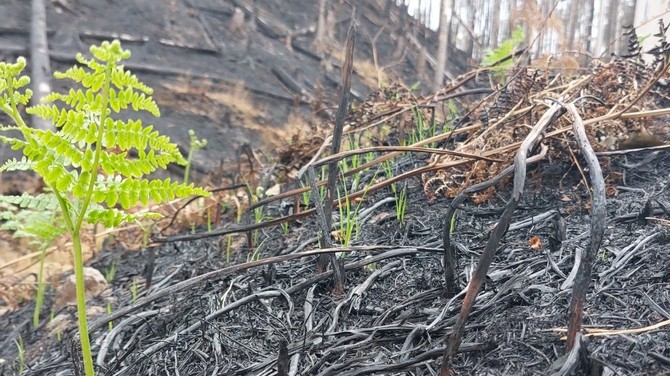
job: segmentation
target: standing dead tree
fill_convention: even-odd
[[[449,38],[449,19],[451,10],[448,7],[449,0],[441,0],[440,17],[440,23],[438,36],[438,40],[437,63],[435,69],[435,75],[433,84],[436,91],[441,87],[444,80],[444,71],[447,58],[447,54]]]
[[[40,100],[51,92],[50,80],[49,78],[51,74],[49,49],[48,45],[46,29],[46,12],[43,0],[32,0],[32,13],[30,39],[31,39],[31,57],[32,87],[34,94],[31,101],[34,106],[42,102]],[[46,130],[51,128],[50,122],[37,116],[32,116],[32,126],[38,129]]]

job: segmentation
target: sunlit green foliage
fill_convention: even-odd
[[[25,66],[25,59],[19,58],[16,64],[0,63],[0,107],[18,123],[12,127],[0,126],[0,130],[19,130],[24,139],[14,139],[4,136],[0,140],[9,143],[15,149],[22,149],[25,158],[5,162],[0,171],[22,170],[31,169],[36,171],[55,192],[73,196],[68,207],[74,214],[83,207],[88,207],[85,217],[87,222],[100,222],[109,227],[118,226],[121,222],[137,220],[139,216],[126,214],[113,207],[119,203],[123,209],[128,209],[139,202],[146,206],[150,200],[159,203],[194,194],[206,195],[205,190],[167,180],[147,180],[142,177],[171,163],[187,164],[176,144],[140,120],[113,119],[114,114],[127,115],[129,109],[148,112],[155,116],[161,115],[151,95],[153,91],[118,63],[130,57],[130,51],[123,50],[119,41],[91,47],[92,60],[78,54],[75,59],[82,66],[75,66],[64,72],[55,72],[55,78],[72,80],[83,87],[78,89],[71,89],[66,93],[52,93],[46,96],[42,104],[28,108],[26,112],[50,120],[57,131],[28,128],[21,119],[16,106],[27,104],[32,93],[21,89],[30,82],[29,77],[19,75]],[[0,199],[23,207],[56,209],[58,202],[51,193],[42,197],[32,198],[26,196]],[[91,199],[99,205],[84,205],[81,201]],[[128,159],[131,148],[135,151],[136,159]]]
[[[508,57],[513,54],[515,49],[522,43],[525,37],[522,27],[517,27],[512,32],[510,38],[504,41],[495,49],[487,51],[482,59],[481,66],[486,67],[490,67],[496,73],[502,73],[509,69],[514,63],[514,59],[508,59],[495,65],[492,67],[490,66]]]
[[[22,150],[24,157],[19,160],[14,159],[0,164],[0,171],[33,170],[42,177],[47,188],[46,192],[36,196],[26,195],[0,197],[0,206],[15,217],[3,216],[16,226],[15,231],[26,231],[31,222],[20,223],[21,215],[14,208],[48,213],[61,212],[63,221],[57,221],[73,238],[80,336],[86,375],[94,374],[87,331],[80,232],[83,223],[101,223],[108,227],[115,227],[124,222],[159,216],[154,213],[130,214],[126,210],[137,204],[162,203],[181,197],[193,195],[209,195],[204,189],[166,180],[146,180],[144,176],[171,163],[185,165],[186,161],[176,145],[140,120],[125,119],[135,111],[145,111],[157,117],[161,114],[152,97],[153,91],[125,69],[121,62],[131,56],[130,51],[123,49],[118,40],[90,47],[91,59],[77,53],[76,59],[79,64],[63,72],[55,72],[55,78],[71,80],[76,87],[65,93],[51,93],[44,98],[43,103],[26,109],[27,113],[49,120],[56,130],[31,129],[21,117],[20,107],[27,105],[33,93],[25,87],[30,83],[30,78],[21,74],[26,65],[25,58],[18,58],[16,63],[0,63],[0,110],[6,113],[14,122],[13,126],[0,125],[0,142],[8,144],[15,150]],[[52,232],[35,234],[46,241]],[[11,137],[9,131],[20,132],[21,138]],[[131,151],[137,158],[128,159]],[[35,222],[41,217],[34,216]]]

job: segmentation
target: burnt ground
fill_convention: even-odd
[[[92,333],[95,354],[106,348],[105,356],[98,358],[102,375],[148,375],[275,374],[278,359],[286,359],[299,375],[436,374],[445,341],[460,307],[461,297],[449,300],[443,296],[443,272],[441,261],[443,199],[428,205],[418,181],[410,179],[408,208],[404,225],[396,220],[392,192],[383,189],[363,201],[360,211],[363,225],[354,245],[362,250],[343,256],[348,278],[343,296],[333,296],[330,274],[317,272],[315,256],[225,274],[164,297],[113,322],[114,332],[105,327]],[[565,343],[553,328],[565,328],[571,287],[564,285],[574,265],[576,250],[586,249],[589,238],[589,195],[580,185],[577,171],[557,161],[531,170],[525,195],[491,267],[468,324],[455,368],[463,375],[550,375],[550,365],[564,353]],[[641,221],[638,216],[649,199],[654,215],[667,218],[670,157],[664,152],[632,169],[616,167],[626,175],[616,196],[608,198],[606,234],[598,256],[585,311],[585,328],[612,330],[643,328],[670,320],[669,228],[653,221]],[[670,330],[666,326],[629,333],[588,337],[586,341],[595,374],[622,375],[670,375]],[[227,263],[223,239],[209,238],[188,242],[176,242],[155,248],[155,271],[150,295],[198,275],[244,262],[252,257],[250,250],[237,249]],[[495,198],[483,205],[467,204],[459,213],[454,235],[459,263],[459,285],[464,287],[486,241],[487,233],[503,209],[510,187],[501,187]],[[46,328],[20,330],[28,347],[26,375],[74,375],[68,351],[72,324],[59,342]],[[118,270],[111,289],[89,304],[101,308],[110,303],[113,311],[131,304],[131,281],[141,275],[149,257],[147,252],[124,252],[107,251],[90,265],[104,271],[117,259]],[[314,236],[319,225],[311,218],[291,226],[287,235],[278,227],[263,231],[257,257],[264,258],[318,248]],[[33,304],[29,304],[1,318],[1,327],[9,331],[31,315]],[[395,164],[404,171],[426,162],[405,157]],[[616,158],[615,164],[643,162],[643,155]],[[559,221],[565,221],[566,240],[559,243],[556,228]],[[5,343],[1,351],[5,359],[12,359],[12,343]],[[530,249],[529,238],[540,237],[542,249]],[[74,317],[75,307],[69,306],[59,313]],[[11,374],[15,363],[4,364],[5,374]],[[280,210],[279,206],[270,206],[268,215]],[[281,343],[287,344],[287,352],[281,353]]]
[[[362,228],[352,244],[360,249],[343,257],[348,272],[344,295],[334,295],[329,273],[318,273],[314,256],[228,273],[165,296],[115,321],[92,333],[95,357],[101,353],[99,374],[116,375],[276,374],[277,359],[288,360],[297,375],[411,374],[434,375],[462,299],[444,297],[441,232],[447,199],[428,204],[419,179],[407,180],[408,206],[404,224],[396,220],[393,194],[387,189],[370,194],[361,204]],[[185,149],[188,145],[186,131],[191,126],[209,142],[206,153],[196,154],[196,169],[205,172],[218,168],[220,161],[233,157],[242,144],[268,150],[290,134],[283,127],[292,111],[295,96],[278,85],[271,67],[301,67],[303,72],[289,71],[295,77],[304,74],[310,82],[321,81],[327,92],[335,93],[339,74],[326,72],[315,59],[288,50],[283,41],[260,33],[251,45],[249,62],[244,45],[230,36],[226,25],[233,12],[233,4],[210,1],[175,1],[163,8],[150,1],[88,1],[68,3],[73,13],[54,2],[48,5],[53,69],[64,69],[72,63],[71,56],[114,32],[149,38],[124,44],[134,52],[129,67],[158,92],[156,98],[163,111],[160,126]],[[551,374],[550,365],[564,353],[565,343],[552,328],[565,328],[571,289],[568,283],[578,250],[585,249],[589,239],[589,197],[575,169],[554,160],[532,169],[525,196],[512,221],[520,226],[509,230],[496,256],[469,322],[455,368],[462,374],[522,375]],[[641,329],[637,332],[587,337],[593,367],[611,375],[670,375],[669,327],[643,328],[670,320],[668,226],[637,218],[648,201],[655,216],[668,219],[670,160],[666,151],[636,167],[615,167],[626,175],[617,196],[608,197],[606,232],[587,299],[585,326],[590,329]],[[95,319],[110,306],[112,313],[132,305],[134,285],[140,297],[157,295],[181,281],[255,259],[316,249],[317,221],[312,217],[290,224],[287,235],[280,227],[261,230],[258,249],[245,249],[243,239],[234,236],[231,258],[227,260],[227,237],[172,243],[138,252],[109,246],[87,264],[103,272],[117,268],[110,289],[88,303]],[[75,325],[75,306],[56,307],[57,330],[48,316],[37,330],[29,326],[34,303],[28,302],[0,318],[0,374],[16,375],[19,365],[15,341],[19,333],[26,349],[24,375],[76,375],[70,352]],[[459,263],[459,285],[464,288],[487,239],[487,231],[496,223],[510,192],[506,185],[485,205],[468,204],[460,211],[454,235]],[[27,51],[28,3],[10,0],[0,4],[2,58],[12,58]],[[313,1],[266,1],[266,11],[296,28],[309,23],[296,9],[316,6]],[[226,101],[241,80],[259,113],[250,116]],[[395,174],[426,164],[424,159],[405,157],[395,162]],[[615,158],[629,166],[643,161],[644,154]],[[152,286],[146,291],[144,277],[147,264],[154,270]],[[565,220],[567,239],[559,243],[556,226]],[[268,207],[266,215],[276,218],[285,208],[278,204]],[[536,235],[542,242],[541,250],[531,249],[528,241]],[[355,93],[366,93],[361,77],[353,81]],[[374,171],[363,176],[361,185],[374,178]],[[52,290],[47,296],[47,307],[56,300]],[[102,8],[109,10],[105,18],[94,17]],[[310,103],[302,103],[299,110],[309,113]],[[308,46],[308,39],[295,38],[298,45]],[[543,213],[546,218],[524,222]],[[344,17],[340,32],[349,24]],[[178,46],[159,42],[161,38]]]

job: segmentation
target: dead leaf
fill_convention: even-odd
[[[537,236],[532,236],[534,237],[530,238],[529,243],[530,248],[536,251],[539,251],[542,247],[542,242],[541,238]]]

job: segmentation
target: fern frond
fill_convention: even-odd
[[[129,120],[125,122],[120,120],[115,120],[109,119],[104,126],[103,145],[106,148],[119,148],[123,151],[133,148],[139,150],[146,150],[147,146],[154,150],[164,152],[173,156],[176,154],[181,155],[176,145],[170,142],[169,137],[160,135],[158,131],[154,131],[152,125],[144,127],[141,120]],[[175,162],[180,158],[176,157]]]
[[[124,87],[131,87],[139,90],[148,95],[152,95],[154,90],[147,86],[138,79],[135,75],[121,67],[118,67],[112,71],[111,79],[111,83],[115,86],[120,89]]]
[[[26,104],[30,97],[20,93],[20,89],[30,84],[30,77],[21,74],[26,65],[26,60],[20,56],[14,64],[10,63],[0,62],[0,94],[0,98],[3,98],[2,104],[5,105],[10,103],[9,93],[10,89],[14,94],[14,98],[15,103]],[[25,90],[25,93],[32,94],[33,91]]]
[[[171,163],[186,164],[177,148],[173,154],[157,153],[151,150],[147,153],[142,150],[138,151],[138,159],[127,159],[127,152],[116,153],[112,153],[105,151],[101,152],[100,157],[100,165],[106,174],[111,175],[115,173],[119,173],[125,177],[134,178],[138,178],[148,174],[160,168],[165,169]]]
[[[70,79],[78,83],[93,92],[98,92],[102,87],[104,80],[104,66],[97,65],[98,69],[94,69],[92,64],[94,62],[85,60],[88,67],[93,69],[92,71],[87,71],[83,68],[74,66],[63,72],[54,72],[54,77],[58,79]]]
[[[94,90],[89,90],[83,91],[80,89],[76,90],[70,89],[67,94],[57,93],[52,93],[46,97],[45,96],[44,102],[48,103],[58,101],[65,103],[76,111],[81,111],[85,109],[93,109],[97,110],[101,107],[102,99],[100,95],[96,95]]]
[[[143,93],[139,93],[129,86],[124,89],[119,91],[112,89],[109,90],[109,105],[117,113],[128,108],[129,104],[133,109],[135,111],[144,110],[149,112],[156,117],[160,117],[160,112],[157,105],[154,101],[152,97]]]
[[[0,123],[0,131],[22,131],[22,128],[18,126],[9,126],[1,125]]]
[[[30,79],[29,77],[24,75],[25,76],[19,76],[18,79],[15,75],[12,79],[12,84],[14,89],[18,89],[22,87],[26,86],[30,84]]]
[[[171,156],[172,160],[170,162],[176,163],[180,165],[186,165],[187,162],[179,150],[178,146],[174,143],[171,142],[169,137],[165,136],[159,136],[153,133],[152,134],[148,141],[150,149],[164,153]],[[140,152],[140,157],[144,156]]]
[[[91,145],[95,139],[94,137],[97,130],[96,125],[91,121],[92,113],[89,111],[80,111],[68,110],[64,124],[62,126],[59,130],[63,136],[65,138],[77,144],[81,149],[86,145]]]
[[[111,114],[131,109],[135,111],[144,110],[156,116],[161,114],[152,96],[153,91],[119,63],[130,56],[130,52],[121,48],[120,41],[90,47],[93,58],[89,59],[78,53],[76,59],[81,65],[54,74],[56,78],[72,80],[82,86],[63,93],[52,93],[46,97],[44,103],[30,108],[27,112],[51,121],[58,128],[56,132],[28,128],[21,124],[17,127],[0,127],[0,130],[20,130],[26,141],[0,136],[0,141],[7,142],[15,149],[23,149],[24,159],[5,162],[0,171],[16,169],[32,169],[42,176],[48,188],[69,199],[64,209],[66,217],[84,219],[91,223],[101,222],[110,228],[124,221],[134,221],[140,217],[113,208],[118,204],[125,210],[139,202],[146,206],[151,201],[162,203],[181,197],[210,194],[202,189],[166,180],[145,180],[140,178],[160,168],[165,169],[170,163],[187,164],[177,145],[150,126],[144,126],[141,120],[121,120],[113,118]],[[15,77],[25,65],[25,60],[15,66],[0,66],[0,110],[7,111],[16,103],[23,103],[27,97],[8,97],[7,90],[25,85],[30,79]],[[22,208],[55,209],[61,207],[53,194],[48,194],[49,200],[24,196],[4,198],[0,203],[17,205]],[[131,148],[137,151],[137,159],[128,159],[128,152]],[[91,185],[93,196],[89,197]]]
[[[175,149],[176,153],[167,154],[161,153],[157,153],[156,154],[154,150],[150,150],[147,154],[143,151],[138,152],[140,160],[145,160],[149,162],[153,166],[159,166],[164,169],[166,169],[168,164],[172,162],[182,165],[185,165],[186,163],[182,156],[177,149]]]
[[[31,89],[26,89],[24,93],[21,93],[23,94],[17,92],[17,96],[16,101],[17,102],[25,106],[29,103],[31,98],[32,98],[33,93]]]
[[[94,143],[96,140],[97,128],[94,122],[98,115],[91,111],[81,111],[60,109],[55,105],[38,105],[28,108],[27,112],[49,120],[56,128],[60,128],[56,134],[60,138],[74,144],[73,147],[83,148]],[[22,129],[23,132],[27,131]]]
[[[510,59],[500,64],[493,67],[491,66],[499,62],[505,58],[513,54],[515,48],[523,42],[524,38],[524,33],[522,28],[518,27],[513,30],[510,38],[504,41],[496,48],[491,50],[487,50],[482,60],[481,66],[486,67],[491,67],[494,72],[500,72],[512,66],[514,60]]]
[[[27,144],[27,142],[12,137],[8,137],[0,135],[0,142],[2,143],[9,144],[12,150],[18,150],[24,148]]]
[[[78,166],[85,162],[84,159],[87,155],[74,145],[60,133],[54,133],[51,131],[34,130],[35,137],[30,140],[23,148],[24,155],[31,161],[36,161],[36,171],[41,175],[50,174],[55,164],[61,167]]]
[[[107,228],[111,228],[118,227],[121,223],[128,222],[135,222],[141,219],[158,219],[163,218],[161,214],[152,212],[144,213],[135,213],[131,214],[114,208],[105,208],[99,205],[93,204],[90,210],[87,212],[86,217],[87,222],[92,223],[102,223]]]
[[[71,67],[64,72],[58,71],[54,72],[54,77],[58,79],[70,79],[76,82],[82,82],[85,78],[90,76],[90,72],[86,71],[83,67],[77,66],[76,65]],[[86,62],[78,61],[83,65],[87,65]]]
[[[14,237],[22,237],[35,238],[30,242],[35,244],[44,245],[44,242],[49,242],[61,235],[66,231],[66,227],[62,225],[62,218],[55,216],[53,211],[33,210],[24,209],[13,213],[12,211],[10,216],[5,216],[5,222],[0,226],[0,230],[12,231]]]
[[[90,171],[84,171],[79,174],[79,178],[73,182],[71,189],[73,194],[77,198],[85,198],[87,193],[90,182],[92,175]]]
[[[137,220],[137,216],[132,214],[128,214],[122,211],[112,208],[108,209],[102,209],[90,210],[86,215],[86,221],[90,223],[102,223],[105,227],[110,228],[118,227],[121,223],[126,222],[133,222]]]
[[[18,57],[16,63],[12,64],[10,63],[0,62],[0,72],[4,72],[6,77],[10,77],[17,76],[22,72],[26,65],[26,60],[22,57]]]
[[[12,204],[24,209],[26,208],[41,211],[53,211],[60,207],[55,195],[50,193],[44,193],[34,196],[24,192],[21,196],[11,195],[0,195],[0,204]]]
[[[114,40],[112,43],[105,41],[99,46],[94,45],[90,47],[90,51],[94,57],[101,61],[115,63],[130,58],[131,54],[130,50],[124,50],[118,40]]]
[[[127,152],[124,152],[117,154],[106,152],[102,152],[100,156],[100,165],[105,173],[109,175],[116,173],[118,173],[126,177],[131,177],[138,178],[144,175],[152,172],[156,170],[156,168],[152,166],[150,162],[146,160],[129,160],[127,157]]]
[[[0,216],[0,222],[6,222],[13,221],[15,217],[15,213],[12,211],[10,211],[9,207],[6,205],[0,205]],[[0,227],[0,231],[1,230],[5,229],[1,226]]]
[[[0,62],[0,109],[14,118],[19,115],[14,112],[13,105],[26,105],[32,96],[32,92],[29,88],[23,89],[26,86],[30,84],[30,77],[21,74],[26,65],[26,59],[20,56],[14,64],[10,63]]]
[[[25,237],[36,238],[30,243],[37,245],[44,245],[44,242],[50,242],[67,231],[65,226],[59,226],[54,224],[52,218],[48,216],[43,220],[38,221],[33,218],[32,217],[30,222],[26,223],[14,232],[14,237]],[[45,215],[49,213],[41,213]]]
[[[9,160],[4,163],[0,168],[0,172],[11,171],[21,171],[32,170],[35,166],[35,162],[28,160],[25,156],[18,160],[15,158]]]
[[[26,109],[27,113],[31,115],[36,115],[41,118],[46,119],[53,120],[59,118],[62,110],[55,105],[48,106],[50,105],[37,105]],[[53,97],[53,93],[44,98],[46,99],[50,97]]]
[[[117,176],[98,179],[94,189],[93,200],[100,203],[104,201],[109,208],[119,204],[126,210],[139,202],[146,207],[150,200],[157,204],[168,202],[177,198],[181,198],[195,195],[208,196],[210,193],[203,189],[195,187],[193,184],[185,185],[177,182],[173,182],[168,178],[164,180],[152,180],[125,178],[118,175]]]

